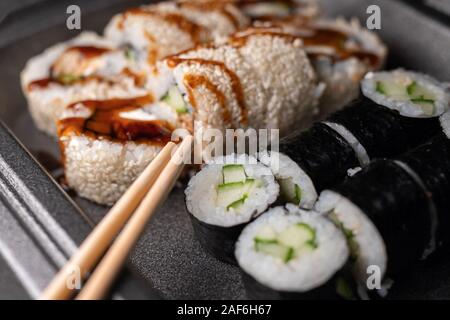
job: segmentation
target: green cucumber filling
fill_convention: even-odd
[[[297,223],[278,233],[271,227],[267,225],[262,227],[254,239],[255,247],[255,251],[277,258],[286,263],[296,258],[298,258],[313,251],[317,248],[316,235],[316,231],[310,225],[303,223]]]
[[[435,102],[436,98],[431,92],[414,81],[407,85],[398,81],[392,80],[385,80],[381,81],[376,81],[376,91],[379,93],[389,97],[404,101],[410,101],[421,108],[422,112],[426,115],[433,115],[435,108]]]
[[[133,49],[133,48],[129,47],[129,46],[125,48],[124,53],[126,58],[131,61],[136,61],[136,54],[134,50]]]
[[[61,74],[57,76],[57,80],[61,83],[67,85],[69,85],[81,79],[83,77],[70,74]]]
[[[343,277],[338,277],[336,281],[336,292],[343,298],[349,300],[355,299],[354,293],[348,280]]]
[[[288,178],[286,179],[278,179],[278,182],[280,186],[280,194],[282,199],[286,202],[292,203],[298,205],[300,204],[301,198],[301,189],[298,185],[293,183],[292,178]]]
[[[228,210],[232,209],[237,210],[244,204],[253,190],[261,185],[261,183],[258,179],[247,178],[243,165],[232,165],[226,165],[222,167],[223,183],[217,186],[217,205]]]
[[[182,94],[176,86],[172,86],[168,91],[161,99],[161,101],[167,104],[173,108],[177,113],[184,113],[188,112],[188,108],[186,102],[185,102]]]
[[[353,262],[357,260],[359,253],[359,245],[356,240],[356,236],[354,232],[351,230],[345,227],[343,223],[340,221],[335,212],[331,212],[329,216],[330,220],[342,231],[346,238],[347,243],[350,253],[350,258]]]

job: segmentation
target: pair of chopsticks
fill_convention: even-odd
[[[77,295],[76,300],[93,300],[105,297],[127,258],[129,253],[136,243],[146,224],[172,189],[184,166],[185,160],[191,155],[193,136],[186,136],[179,145],[169,142],[136,180],[85,240],[78,250],[58,273],[41,295],[40,299],[47,300],[59,300],[70,299],[75,293],[77,289],[73,282],[78,276],[82,282],[92,272],[86,283]]]

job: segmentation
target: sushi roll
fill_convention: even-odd
[[[296,206],[274,207],[245,227],[236,244],[236,258],[242,271],[242,276],[248,298],[261,300],[272,299],[330,299],[337,298],[341,292],[339,285],[339,275],[348,260],[349,252],[344,235],[332,222],[315,212],[300,211]]]
[[[296,18],[300,18],[305,21],[307,21],[316,18],[320,13],[320,9],[317,0],[265,0],[261,1],[255,0],[236,0],[235,3],[243,12],[253,20],[280,21],[288,20]]]
[[[156,156],[170,139],[172,131],[177,125],[177,119],[176,112],[167,105],[154,103],[151,96],[142,96],[130,99],[94,100],[77,102],[65,108],[62,118],[58,123],[58,135],[65,175],[65,183],[79,195],[100,204],[113,205],[145,168]]]
[[[436,207],[437,213],[437,222],[436,226],[437,232],[437,237],[436,241],[438,245],[447,245],[450,240],[450,236],[448,231],[450,226],[450,199],[448,195],[450,194],[450,141],[445,135],[438,135],[430,141],[411,151],[395,159],[404,165],[408,167],[410,171],[414,173],[420,180],[424,186],[433,202]]]
[[[178,55],[172,56],[158,64],[158,75],[154,80],[151,90],[156,97],[166,97],[173,93],[183,97],[184,107],[190,116],[204,128],[214,128],[222,130],[229,128],[279,129],[282,136],[294,128],[302,128],[308,126],[317,111],[317,86],[314,72],[301,46],[301,41],[295,37],[284,33],[274,33],[269,30],[260,30],[248,29],[235,34],[223,43],[198,47]]]
[[[300,166],[287,156],[281,153],[272,150],[270,151],[264,151],[258,154],[258,159],[265,165],[270,168],[274,176],[280,187],[280,201],[283,203],[291,203],[299,206],[303,208],[312,208],[317,200],[317,192],[311,179]]]
[[[237,238],[245,225],[267,209],[277,198],[279,191],[279,187],[269,169],[263,165],[257,162],[256,158],[250,156],[233,154],[228,156],[215,158],[191,179],[185,192],[186,198],[186,204],[197,238],[205,249],[220,260],[230,263],[235,263],[234,254],[234,246]]]
[[[61,116],[65,107],[69,104],[80,100],[99,99],[128,98],[147,94],[139,85],[142,74],[141,68],[130,63],[125,51],[117,48],[109,41],[91,32],[84,32],[75,38],[66,42],[58,44],[48,49],[41,54],[29,60],[21,74],[21,82],[23,91],[26,97],[31,115],[37,127],[52,136],[56,136],[56,122]]]
[[[393,71],[373,73],[368,74],[362,82],[362,96],[344,109],[329,116],[325,123],[334,129],[346,139],[353,142],[354,147],[362,165],[367,165],[372,158],[391,157],[398,155],[423,143],[442,131],[439,118],[450,106],[450,96],[443,85],[434,79],[418,73],[398,69]]]
[[[260,155],[260,160],[271,168],[280,185],[282,190],[282,194],[287,194],[288,202],[297,204],[306,209],[311,209],[316,201],[319,193],[323,190],[331,187],[339,183],[347,177],[348,170],[359,166],[359,162],[351,145],[331,128],[321,123],[316,123],[309,129],[305,131],[298,131],[282,139],[277,147],[280,153],[274,151],[264,152]],[[297,201],[299,197],[301,201]]]
[[[340,18],[336,20],[329,20],[321,19],[308,22],[293,20],[268,24],[280,28],[301,38],[304,44],[304,48],[313,65],[319,81],[324,84],[324,91],[321,97],[319,107],[320,113],[318,118],[320,119],[329,114],[340,109],[352,100],[358,97],[360,82],[367,72],[377,70],[384,66],[387,54],[387,48],[376,34],[361,27],[358,20],[348,21]],[[267,22],[262,24],[267,26]]]
[[[137,58],[147,61],[152,66],[160,59],[193,48],[198,44],[213,40],[230,34],[248,25],[249,21],[236,7],[229,3],[203,3],[195,2],[166,2],[138,7],[129,9],[113,17],[105,29],[104,35],[118,45],[129,45]]]
[[[362,288],[368,290],[367,281],[374,268],[378,269],[377,273],[381,278],[387,274],[394,275],[409,268],[411,264],[425,257],[434,249],[436,216],[435,208],[420,180],[405,166],[398,162],[391,160],[376,160],[356,174],[339,185],[322,192],[315,207],[317,211],[328,215],[344,232],[351,252],[352,262],[355,278]]]

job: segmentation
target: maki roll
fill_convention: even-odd
[[[90,32],[84,32],[75,38],[66,42],[58,44],[48,49],[41,54],[29,60],[21,74],[22,89],[27,99],[30,112],[37,127],[41,130],[56,137],[56,121],[60,119],[65,107],[69,104],[80,100],[99,99],[129,98],[135,96],[145,95],[146,91],[139,86],[143,75],[140,67],[129,62],[124,51],[115,47],[113,43]]]
[[[437,209],[437,243],[441,245],[449,244],[450,236],[448,232],[450,225],[450,200],[449,196],[450,192],[450,141],[445,135],[439,135],[427,143],[397,158],[396,159],[416,174],[423,184]]]
[[[284,154],[272,150],[259,153],[258,158],[260,162],[269,167],[280,187],[280,200],[284,203],[292,203],[303,208],[312,208],[317,199],[317,193],[312,180],[294,161]]]
[[[152,92],[158,97],[166,97],[173,92],[183,97],[184,107],[192,119],[198,121],[201,127],[223,130],[229,128],[278,128],[281,136],[295,127],[307,127],[316,113],[317,97],[317,88],[314,72],[301,46],[301,41],[295,37],[284,33],[275,33],[269,30],[248,29],[233,35],[225,42],[218,44],[198,47],[192,50],[168,58],[158,65],[158,75],[153,82]]]
[[[196,236],[204,248],[213,255],[224,262],[235,263],[234,256],[234,246],[237,238],[245,225],[267,209],[277,198],[279,191],[279,187],[269,169],[263,165],[258,163],[256,159],[250,156],[233,154],[228,156],[215,158],[191,179],[185,192],[187,209],[190,214]]]
[[[443,85],[437,81],[424,75],[400,69],[388,72],[369,73],[362,82],[362,96],[350,104],[347,108],[329,116],[325,123],[334,129],[353,145],[362,165],[367,165],[371,158],[390,157],[400,154],[421,144],[442,131],[439,121],[439,116],[445,112],[450,107],[450,96]]]
[[[58,123],[59,142],[64,168],[66,184],[81,196],[100,204],[111,205],[115,203],[145,168],[156,156],[170,139],[172,131],[177,125],[176,113],[167,105],[153,103],[151,96],[142,96],[132,99],[94,100],[78,102],[68,106],[64,111],[62,118]]]
[[[341,288],[335,286],[339,283],[339,274],[349,257],[349,252],[344,235],[332,222],[315,212],[301,211],[292,205],[285,207],[275,207],[245,227],[236,244],[236,258],[242,271],[242,275],[248,298],[255,299],[312,299],[337,298]]]
[[[281,187],[282,193],[288,195],[285,199],[292,203],[297,204],[306,209],[311,209],[316,201],[318,193],[341,182],[347,176],[348,170],[359,166],[359,162],[351,145],[331,128],[321,123],[316,123],[309,129],[305,131],[298,131],[282,139],[278,147],[279,153],[273,151],[269,152],[263,152],[260,156],[260,160],[271,168]]]
[[[420,180],[405,166],[398,162],[391,160],[376,160],[364,169],[342,183],[328,190],[322,192],[315,207],[319,212],[327,214],[344,232],[351,252],[352,262],[355,278],[362,288],[371,289],[367,287],[367,280],[371,273],[372,268],[378,268],[378,274],[382,277],[387,273],[392,275],[409,267],[413,263],[426,256],[433,249],[435,239],[434,228],[436,221],[434,206]]]
[[[195,2],[166,2],[142,6],[137,8],[129,9],[113,17],[105,29],[105,36],[119,45],[129,45],[135,57],[146,61],[153,66],[159,59],[193,48],[198,44],[226,36],[248,25],[249,21],[232,3],[220,2],[203,3],[194,1]]]

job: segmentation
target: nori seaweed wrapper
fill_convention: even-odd
[[[189,213],[196,237],[204,249],[210,254],[223,262],[235,265],[238,265],[234,254],[236,242],[243,229],[248,224],[245,223],[230,227],[225,227],[217,226],[205,223],[199,220],[191,214]]]
[[[361,94],[361,97],[355,100],[347,107],[329,116],[327,121],[339,124],[343,126],[353,134],[365,149],[371,159],[375,158],[390,157],[398,155],[419,145],[427,141],[442,131],[439,121],[439,117],[427,118],[415,118],[402,116],[396,111],[378,104]]]
[[[404,169],[392,160],[376,160],[361,171],[341,184],[332,189],[350,200],[366,214],[378,229],[386,245],[388,257],[388,273],[397,273],[423,257],[434,237],[432,230],[433,222],[433,206],[426,192],[414,178]]]
[[[447,245],[450,241],[450,151],[450,140],[443,135],[439,135],[429,142],[399,157],[398,160],[404,163],[408,166],[419,176],[433,201],[437,211],[438,219],[437,241]]]
[[[331,187],[342,181],[347,175],[348,169],[358,167],[359,163],[353,148],[338,134],[332,129],[326,125],[321,123],[315,123],[309,130],[295,133],[281,140],[278,150],[288,156],[299,165],[312,180],[318,192]]]

